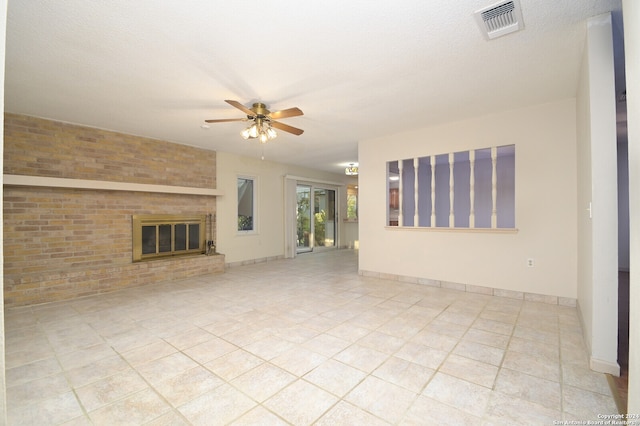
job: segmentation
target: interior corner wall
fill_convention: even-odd
[[[576,204],[576,133],[575,98],[464,120],[387,137],[359,142],[360,184],[360,210],[367,213],[360,216],[360,270],[521,292],[576,299],[577,233],[575,220]],[[510,144],[515,144],[515,204],[517,233],[480,233],[442,230],[404,229],[386,226],[387,202],[386,168],[389,161]],[[528,258],[534,258],[535,267],[527,267]]]
[[[217,199],[217,251],[224,254],[228,265],[256,262],[285,257],[285,211],[284,183],[286,175],[293,175],[320,181],[335,182],[339,188],[338,230],[339,234],[338,247],[354,246],[347,238],[357,238],[358,223],[348,223],[343,220],[346,216],[346,184],[357,184],[357,179],[340,174],[304,168],[261,159],[259,155],[252,157],[217,151],[217,188],[223,190],[225,195]],[[255,224],[257,231],[253,233],[238,233],[237,228],[237,176],[255,177],[257,199]],[[356,231],[348,230],[347,227],[355,227]]]
[[[576,104],[577,118],[577,170],[578,176],[577,183],[578,209],[576,213],[578,228],[578,307],[584,334],[585,342],[590,351],[592,346],[593,322],[593,288],[591,284],[593,280],[592,251],[592,231],[590,215],[583,212],[589,212],[592,198],[591,184],[592,180],[591,171],[591,143],[590,120],[591,113],[589,99],[589,73],[588,60],[589,52],[585,49],[580,68],[580,78],[577,90]]]
[[[610,13],[588,19],[586,43],[581,69],[577,100],[578,168],[578,206],[577,211],[578,233],[578,306],[582,320],[584,337],[590,352],[591,369],[619,375],[617,359],[618,256],[617,143],[612,21]]]
[[[629,178],[630,240],[630,271],[640,271],[640,97],[640,43],[637,36],[640,32],[640,3],[636,0],[623,0],[623,11],[624,27],[627,98]],[[640,273],[630,273],[630,318],[628,396],[627,413],[640,413]]]

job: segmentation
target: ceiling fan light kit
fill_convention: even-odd
[[[270,140],[275,139],[278,135],[274,127],[280,130],[296,135],[300,135],[305,131],[274,120],[279,119],[304,115],[302,111],[296,107],[270,113],[265,104],[257,102],[253,104],[252,108],[248,108],[236,101],[232,100],[224,100],[229,104],[242,111],[247,114],[247,118],[229,119],[219,119],[205,120],[206,123],[212,123],[238,121],[253,121],[248,127],[240,132],[243,139],[259,139],[261,143],[265,143]]]
[[[256,119],[250,126],[240,132],[240,133],[244,140],[258,138],[261,143],[265,143],[270,140],[277,138],[277,132],[272,128],[270,123],[263,119]]]
[[[350,176],[357,176],[358,174],[358,166],[355,166],[354,163],[352,163],[347,167],[345,169],[345,175]]]

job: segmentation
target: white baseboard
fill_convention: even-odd
[[[601,360],[591,357],[590,360],[590,366],[591,370],[598,372],[612,375],[618,377],[620,376],[620,366],[617,362],[613,362]]]
[[[574,298],[570,298],[507,290],[470,284],[449,282],[424,278],[411,277],[364,270],[358,270],[359,275],[367,277],[371,277],[388,280],[406,282],[415,282],[426,285],[456,290],[465,292],[482,294],[528,301],[571,307],[576,307],[577,300]]]

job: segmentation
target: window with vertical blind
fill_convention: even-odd
[[[387,162],[387,226],[435,228],[490,229],[515,229],[515,145],[506,145],[466,151],[436,154],[426,156]]]

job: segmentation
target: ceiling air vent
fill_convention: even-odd
[[[475,12],[474,16],[484,36],[488,40],[493,39],[519,30],[524,27],[520,6],[518,0],[511,0],[504,2],[500,2]]]

